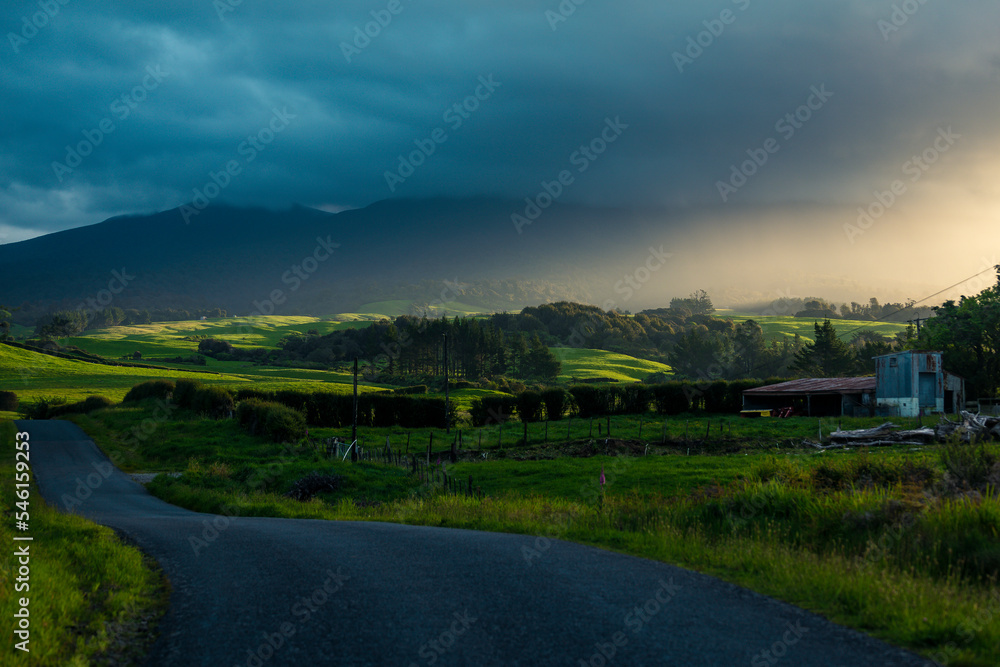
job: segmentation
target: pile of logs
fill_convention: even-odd
[[[935,428],[925,427],[912,430],[901,430],[899,425],[888,422],[874,428],[844,431],[838,430],[829,435],[830,444],[826,445],[812,442],[806,443],[818,449],[830,449],[854,446],[925,445],[935,442],[941,442],[958,433],[961,441],[968,442],[973,438],[977,440],[994,439],[1000,440],[1000,418],[982,416],[963,411],[960,422],[954,422],[942,416],[941,421]]]
[[[968,442],[973,438],[977,440],[1000,439],[1000,418],[975,414],[963,410],[960,414],[962,420],[958,422],[954,422],[944,417],[937,428],[938,439],[943,440],[957,432],[961,441]]]

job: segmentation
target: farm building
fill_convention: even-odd
[[[866,416],[872,414],[875,405],[876,377],[861,377],[857,378],[815,378],[795,380],[743,391],[743,413],[778,410],[789,407],[793,408],[796,414],[811,416]]]
[[[965,406],[964,379],[943,369],[941,352],[929,351],[905,351],[876,357],[876,403],[877,413],[889,416],[913,416],[934,412],[954,413]]]
[[[954,413],[965,406],[964,379],[943,369],[941,352],[928,351],[903,351],[876,357],[876,377],[801,379],[743,391],[743,413],[749,415],[792,407],[796,414],[811,416],[859,416],[878,415],[906,417],[935,412]]]

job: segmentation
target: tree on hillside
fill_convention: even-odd
[[[2,305],[0,305],[0,340],[5,340],[9,337],[9,333],[11,328],[11,311]]]
[[[715,312],[712,302],[705,290],[698,290],[690,295],[686,298],[673,298],[670,303],[670,309],[675,310],[688,310],[693,315],[708,315]]]
[[[996,284],[971,297],[962,296],[958,304],[951,300],[934,309],[936,315],[922,327],[919,338],[920,347],[942,351],[944,355],[944,364],[947,369],[965,377],[969,385],[968,398],[994,397],[1000,384],[1000,264],[996,268],[998,276]]]
[[[554,381],[561,370],[561,363],[555,355],[541,340],[536,333],[531,340],[531,346],[524,363],[525,370],[524,377],[536,379],[543,381]]]
[[[899,348],[894,339],[884,336],[873,330],[863,329],[855,334],[852,338],[850,346],[856,357],[854,372],[860,375],[870,375],[875,373],[876,369],[874,357],[890,353]]]
[[[854,366],[856,357],[844,342],[837,337],[836,330],[828,318],[822,325],[814,322],[815,339],[813,343],[807,343],[796,355],[795,361],[792,365],[791,370],[801,376],[824,377],[842,377],[851,372]]]

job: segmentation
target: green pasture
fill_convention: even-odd
[[[669,374],[673,371],[668,365],[657,362],[639,359],[626,355],[606,351],[580,348],[551,348],[552,352],[563,366],[557,380],[568,383],[574,377],[578,379],[611,378],[620,382],[629,382],[640,381],[650,374],[660,372]]]
[[[404,315],[416,315],[425,311],[434,317],[445,315],[449,317],[480,315],[485,311],[482,307],[468,304],[457,301],[437,302],[425,305],[409,300],[386,300],[364,304],[358,307],[355,314],[361,316],[371,316],[392,318]]]
[[[791,316],[760,316],[719,312],[718,316],[733,319],[736,323],[752,319],[760,325],[764,332],[765,337],[769,340],[785,337],[792,338],[796,334],[809,341],[813,340],[814,332],[814,323],[820,321],[809,318],[798,318]],[[831,321],[842,341],[849,342],[855,333],[862,330],[872,330],[884,336],[894,336],[907,328],[906,323],[864,321],[835,319]]]

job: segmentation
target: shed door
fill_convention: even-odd
[[[919,373],[919,403],[921,407],[934,407],[936,404],[936,373]]]

